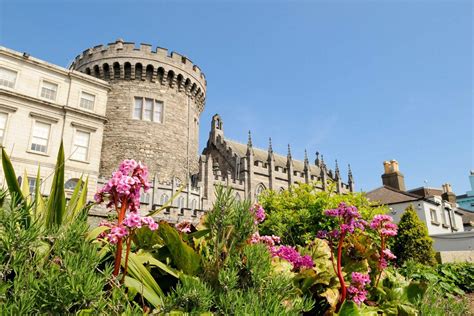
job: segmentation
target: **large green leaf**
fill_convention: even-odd
[[[137,258],[141,263],[145,265],[146,264],[154,266],[167,273],[177,278],[179,278],[179,276],[177,272],[166,264],[155,258],[153,256],[151,253],[140,251],[140,252],[136,254]]]
[[[160,221],[158,231],[166,246],[168,248],[174,263],[177,267],[185,273],[190,275],[194,275],[200,270],[201,266],[201,257],[187,244],[183,241],[180,235],[175,228],[171,227],[168,223],[164,221]]]
[[[148,270],[143,264],[138,256],[134,253],[130,252],[129,256],[128,267],[128,272],[129,276],[139,283],[130,280],[128,284],[133,287],[139,293],[143,296],[152,304],[156,307],[161,306],[163,302],[162,301],[164,294],[162,290],[151,274]],[[125,263],[125,256],[123,256],[122,265],[126,264]],[[127,276],[124,283],[127,285]]]
[[[126,276],[124,282],[125,286],[132,289],[136,292],[141,294],[147,301],[155,307],[159,307],[163,305],[163,302],[162,297],[155,292],[142,282],[134,278],[127,276]]]
[[[16,199],[15,204],[19,204],[24,202],[24,198],[13,167],[9,157],[5,151],[5,147],[2,147],[2,165],[6,181],[10,195],[12,199]]]
[[[64,175],[65,163],[64,150],[63,143],[61,142],[59,151],[57,157],[56,167],[52,182],[51,189],[46,208],[47,212],[46,217],[46,227],[51,228],[58,227],[62,224],[65,214],[66,205],[66,201],[64,189]]]
[[[347,301],[346,299],[342,305],[339,311],[338,315],[341,316],[360,316],[361,314],[357,305],[352,301]]]
[[[31,202],[31,195],[29,186],[28,175],[26,170],[25,168],[23,175],[23,180],[21,186],[21,190],[24,198],[27,204],[30,204]]]

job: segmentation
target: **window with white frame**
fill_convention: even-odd
[[[51,128],[51,124],[39,121],[35,121],[33,126],[30,150],[38,152],[47,153],[50,133]]]
[[[54,83],[46,81],[44,81],[42,82],[41,93],[41,97],[48,99],[53,101],[56,100],[57,91],[58,89],[58,85]]]
[[[93,110],[94,108],[95,99],[95,95],[82,91],[81,94],[80,103],[80,107],[89,110]]]
[[[6,113],[0,113],[0,145],[3,144],[6,127],[8,116],[8,114]]]
[[[163,102],[148,98],[139,97],[135,97],[134,101],[134,105],[133,118],[146,121],[150,121],[162,123],[163,119]]]
[[[71,158],[75,160],[87,161],[88,157],[89,146],[90,140],[90,132],[83,131],[81,130],[76,130],[74,137],[74,139]]]
[[[3,67],[0,67],[0,85],[3,86],[11,88],[14,88],[16,81],[17,76],[17,72]]]
[[[430,209],[430,212],[431,222],[435,223],[439,223],[438,222],[437,214],[435,209]]]
[[[36,178],[34,177],[28,177],[28,182],[29,190],[31,195],[34,196],[36,189]]]

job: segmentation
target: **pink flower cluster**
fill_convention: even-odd
[[[273,257],[278,257],[283,259],[291,263],[292,263],[294,269],[307,268],[311,268],[315,265],[312,259],[309,255],[302,256],[294,247],[284,245],[277,247],[272,247],[271,251]]]
[[[270,249],[271,250],[275,245],[280,244],[281,240],[280,237],[274,235],[270,236],[264,235],[265,236],[260,236],[258,232],[255,232],[251,237],[250,243],[253,244],[262,243],[268,246]]]
[[[339,234],[353,233],[356,228],[364,230],[367,223],[362,219],[358,211],[357,207],[353,206],[349,206],[342,202],[341,202],[337,209],[326,210],[325,213],[326,216],[335,217],[339,219],[340,223],[340,231],[335,230],[330,233],[326,233],[326,238],[328,234],[332,234],[328,237],[338,238]],[[321,236],[324,236],[324,232],[323,232]]]
[[[250,208],[250,212],[254,215],[254,224],[257,225],[260,223],[262,223],[265,219],[266,216],[265,211],[262,206],[256,203]]]
[[[147,180],[148,172],[146,166],[134,160],[124,160],[120,165],[118,170],[112,173],[112,177],[105,186],[96,193],[94,197],[97,203],[103,202],[106,195],[109,199],[109,202],[106,207],[119,207],[125,203],[131,211],[137,211],[140,206],[140,192],[142,188],[145,193],[149,188],[150,186]]]
[[[380,230],[381,235],[384,236],[396,236],[397,234],[397,225],[393,223],[393,220],[391,216],[387,215],[382,215],[378,214],[380,215],[375,215],[371,222],[370,223],[370,227],[375,230]]]
[[[154,221],[152,217],[143,217],[136,213],[130,213],[126,215],[122,225],[120,225],[106,221],[99,222],[99,226],[103,226],[110,227],[110,230],[102,233],[97,237],[100,238],[105,239],[112,244],[116,244],[120,239],[129,235],[130,231],[136,228],[140,228],[146,225],[152,231],[158,229],[158,224]]]
[[[175,227],[179,232],[184,233],[190,233],[191,231],[191,226],[192,224],[188,221],[183,221],[181,222],[176,224]]]
[[[388,265],[387,259],[388,260],[392,260],[396,259],[396,256],[389,250],[391,249],[385,248],[381,253],[381,257],[380,255],[378,266],[380,270],[385,269]]]
[[[368,274],[364,274],[357,272],[353,272],[351,276],[352,278],[351,286],[349,286],[347,290],[349,295],[349,298],[357,304],[359,305],[365,301],[367,297],[367,291],[365,288],[370,282],[370,278]]]

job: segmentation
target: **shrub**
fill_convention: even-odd
[[[357,207],[363,219],[367,220],[372,218],[374,215],[386,213],[386,207],[378,207],[374,205],[367,199],[363,193],[351,193],[340,195],[335,193],[330,190],[321,192],[316,189],[314,184],[299,184],[292,186],[290,190],[283,190],[282,192],[266,191],[259,197],[259,201],[267,213],[267,218],[259,227],[261,235],[274,235],[281,236],[283,244],[298,245],[304,245],[312,241],[316,238],[316,233],[321,230],[329,230],[333,225],[333,219],[329,218],[324,215],[324,210],[337,208],[341,202]]]
[[[394,252],[397,257],[397,263],[401,265],[408,260],[412,260],[423,264],[432,265],[436,264],[434,253],[432,246],[433,241],[428,235],[427,228],[419,219],[411,204],[404,212],[398,225],[398,234],[395,240],[394,247]]]

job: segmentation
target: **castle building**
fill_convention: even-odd
[[[187,57],[160,47],[153,50],[150,44],[137,45],[120,39],[112,43],[89,48],[76,57],[68,70],[5,48],[0,49],[0,126],[3,121],[3,146],[12,152],[12,158],[19,174],[27,167],[29,176],[35,174],[38,163],[50,167],[42,170],[46,176],[51,173],[60,140],[64,139],[67,159],[66,172],[71,185],[83,174],[90,175],[90,195],[105,182],[123,159],[137,159],[149,167],[152,189],[141,197],[143,212],[165,205],[174,196],[173,204],[160,215],[170,221],[195,220],[214,202],[214,190],[217,185],[229,185],[235,190],[236,198],[256,200],[264,189],[284,190],[296,183],[314,183],[318,190],[332,189],[341,194],[354,191],[354,180],[349,166],[348,182],[343,181],[337,162],[334,171],[330,170],[319,153],[312,164],[306,154],[304,161],[293,159],[289,147],[286,156],[274,153],[270,142],[267,150],[255,148],[249,135],[247,145],[225,138],[222,118],[217,114],[212,118],[209,138],[203,152],[199,154],[199,135],[200,117],[205,105],[207,84],[203,71]],[[101,217],[104,210],[96,209],[92,213]],[[21,125],[26,116],[30,125]],[[49,190],[46,178],[43,190]]]

